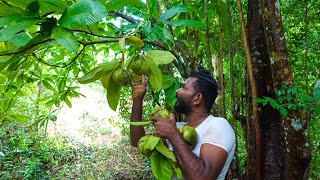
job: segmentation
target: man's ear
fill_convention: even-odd
[[[193,100],[193,105],[199,105],[201,102],[203,97],[201,93],[196,93],[198,94],[194,95]]]

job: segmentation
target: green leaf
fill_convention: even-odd
[[[146,5],[140,0],[111,0],[107,1],[105,6],[108,10],[109,11],[116,11],[121,9],[125,7],[135,8],[140,10],[142,11],[146,11]]]
[[[72,104],[70,100],[67,98],[65,98],[64,101],[68,106],[70,108],[72,108]]]
[[[168,64],[172,62],[175,58],[175,57],[172,53],[168,51],[156,50],[150,50],[146,52],[146,56],[153,60],[153,62],[157,64],[157,65],[162,64]]]
[[[163,155],[159,152],[158,151],[154,151],[151,156],[150,158],[152,171],[157,179],[162,180],[171,180],[172,174],[171,164],[169,160]]]
[[[191,10],[193,9],[188,6],[190,5],[180,4],[178,5],[177,5],[171,8],[161,15],[159,19],[157,20],[160,21],[166,20],[170,18],[171,18],[177,14],[180,13],[193,11]]]
[[[100,21],[107,15],[107,11],[104,5],[102,5],[99,1],[87,0],[80,0],[70,6],[69,6],[60,19],[59,22],[60,25],[68,28],[75,27],[83,25],[87,25],[95,23]]]
[[[169,75],[163,74],[162,79],[162,89],[166,89],[170,87],[174,82],[174,78],[173,77]]]
[[[113,71],[111,71],[111,72],[101,78],[101,82],[104,88],[107,89],[108,89],[110,79],[113,73]]]
[[[61,79],[58,83],[58,91],[61,92],[63,91],[66,85],[66,79]]]
[[[149,81],[152,87],[157,91],[159,91],[161,89],[162,85],[162,73],[160,69],[158,67],[154,62],[154,61],[147,56],[141,56],[144,58],[150,69],[150,70],[147,75]]]
[[[3,27],[10,24],[10,23],[19,21],[24,17],[22,17],[18,15],[14,14],[15,15],[10,15],[3,17],[0,18],[0,27]]]
[[[53,36],[57,42],[59,44],[63,47],[67,49],[69,51],[73,52],[77,52],[79,47],[79,44],[76,37],[72,32],[72,31],[66,28],[60,27],[61,26],[58,26],[54,27],[52,32],[53,34]]]
[[[154,123],[153,121],[147,121],[143,122],[129,122],[130,125],[139,126],[143,126],[148,125]]]
[[[153,150],[159,142],[160,142],[161,138],[156,136],[150,136],[148,139],[148,140],[145,145],[145,149],[146,148],[150,150]]]
[[[43,80],[41,81],[44,86],[45,87],[50,90],[55,92],[56,90],[51,84],[50,82],[46,80]]]
[[[29,28],[30,27],[38,23],[46,21],[43,19],[36,19],[32,18],[34,19],[25,20],[12,25],[8,26],[3,29],[0,30],[0,41],[6,41],[10,39],[16,33]]]
[[[7,116],[8,120],[13,121],[15,121],[21,123],[26,123],[29,119],[30,121],[30,117],[25,115],[18,114],[12,113],[14,114],[10,114]]]
[[[174,40],[172,35],[169,30],[165,27],[163,27],[163,33],[164,37],[170,41],[170,42],[174,43]]]
[[[77,79],[79,83],[84,84],[86,84],[94,81],[97,80],[106,75],[111,71],[117,67],[119,63],[119,61],[113,61],[109,62],[100,64],[92,69],[85,75],[82,77]]]
[[[176,90],[180,88],[180,86],[179,82],[176,81],[178,80],[174,80],[174,83],[167,89],[165,89],[165,100],[167,104],[171,107],[174,107],[174,105],[176,101]]]
[[[205,23],[201,22],[203,21],[193,20],[178,20],[174,21],[167,21],[162,23],[167,24],[174,26],[184,26],[193,27],[200,28],[204,28],[206,27]]]
[[[263,103],[265,100],[266,102],[266,100],[258,98],[256,98],[255,97],[254,102],[259,103]]]
[[[313,94],[316,99],[320,99],[320,86],[316,87],[313,91]]]
[[[168,149],[168,147],[164,145],[162,141],[160,141],[156,146],[155,148],[162,154],[167,158],[173,161],[174,162],[176,162],[176,159],[174,153]]]
[[[126,41],[127,42],[133,45],[134,45],[134,46],[139,48],[144,46],[144,42],[139,38],[135,36],[127,36],[125,37]]]
[[[280,106],[279,105],[279,110],[282,115],[285,116],[289,113],[288,112],[284,107]]]
[[[12,36],[12,38],[8,41],[10,42],[14,44],[14,45],[19,47],[22,46],[26,45],[31,39],[31,37],[25,32],[20,32],[22,33],[18,33]]]
[[[109,105],[112,110],[116,111],[118,103],[119,103],[120,96],[121,86],[120,86],[115,82],[114,82],[112,78],[110,78],[109,85],[107,91],[107,100]]]

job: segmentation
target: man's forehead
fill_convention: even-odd
[[[197,80],[197,78],[195,77],[190,77],[183,83],[187,85],[193,85],[191,84]]]

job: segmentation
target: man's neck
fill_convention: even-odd
[[[191,126],[195,128],[203,122],[209,115],[207,112],[194,112],[187,116],[187,121],[189,126]]]

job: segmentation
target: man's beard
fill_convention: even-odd
[[[176,98],[176,102],[174,106],[174,110],[178,113],[186,115],[190,114],[192,111],[192,107],[191,109],[190,103],[189,103],[183,99],[182,99],[178,97]]]

